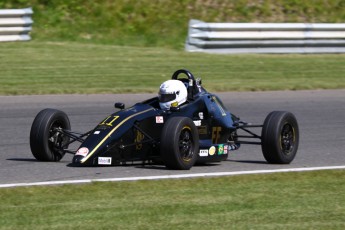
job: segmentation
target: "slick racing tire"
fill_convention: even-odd
[[[266,118],[264,122],[261,135],[262,139],[262,145],[261,143],[262,150],[264,157],[268,163],[277,164],[289,164],[295,157],[298,148],[299,142],[299,130],[297,121],[295,117],[292,113],[283,111],[272,111]]]
[[[37,160],[42,161],[60,161],[65,153],[62,147],[67,148],[68,146],[69,138],[62,133],[56,130],[58,129],[63,130],[70,130],[70,122],[68,116],[63,112],[58,110],[52,109],[44,109],[38,113],[33,122],[30,133],[30,145],[31,151],[33,155]]]
[[[182,170],[189,170],[195,163],[198,157],[199,145],[199,139],[197,129],[195,125],[191,119],[186,117],[173,117],[168,120],[164,126],[161,136],[160,150],[162,159],[167,168],[171,169]]]

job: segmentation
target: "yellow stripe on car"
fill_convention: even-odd
[[[153,110],[153,108],[151,108],[144,111],[138,112],[140,113],[133,114],[130,116],[126,118],[113,128],[103,139],[86,157],[81,160],[81,163],[83,163],[91,157],[97,150],[112,134],[123,124],[127,121],[135,116],[145,113],[151,110]]]

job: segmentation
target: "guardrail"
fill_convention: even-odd
[[[187,51],[195,52],[222,53],[345,53],[345,23],[316,23],[312,24],[296,23],[208,23],[192,19],[189,23],[188,35],[185,46]]]
[[[27,8],[23,9],[10,9],[0,10],[0,42],[5,41],[26,41],[31,39],[29,34],[32,28],[31,26],[33,22],[30,16],[34,13],[31,8]]]

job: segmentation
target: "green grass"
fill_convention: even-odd
[[[187,32],[188,20],[193,18],[211,22],[343,22],[345,18],[345,4],[344,0],[326,1],[279,0],[257,1],[251,0],[231,1],[227,0],[211,1],[190,0],[174,1],[131,0],[103,1],[61,0],[57,1],[35,0],[1,0],[0,8],[21,8],[32,6],[34,10],[33,41],[26,43],[0,43],[0,95],[47,94],[80,93],[84,94],[97,93],[156,92],[160,83],[169,78],[176,69],[185,68],[202,77],[205,87],[211,91],[330,89],[345,88],[345,55],[216,55],[182,52]],[[199,179],[105,183],[94,183],[90,185],[37,187],[0,189],[0,229],[221,229],[345,229],[344,171],[317,172],[245,176]],[[144,46],[152,48],[139,48]]]
[[[315,0],[311,1],[297,0],[267,0],[263,1],[251,0],[181,0],[177,1],[157,0],[115,0],[94,0],[90,1],[80,0],[0,0],[0,8],[21,8],[32,6],[34,10],[34,22],[32,34],[34,39],[49,41],[73,41],[138,46],[156,46],[171,47],[182,50],[186,38],[188,27],[188,21],[193,18],[209,22],[303,22],[307,23],[318,22],[345,22],[345,0]]]
[[[199,229],[337,229],[345,229],[345,197],[342,193],[345,189],[345,170],[337,171],[325,171],[298,173],[285,173],[265,175],[257,175],[211,178],[128,182],[106,183],[96,183],[85,185],[74,185],[16,188],[0,189],[0,229]]]
[[[244,91],[277,90],[326,89],[334,89],[345,88],[345,54],[331,55],[218,55],[199,53],[189,53],[168,48],[146,48],[90,44],[67,42],[38,42],[32,41],[25,43],[0,43],[0,95],[53,94],[76,93],[86,94],[97,93],[124,93],[157,92],[159,85],[164,81],[170,78],[172,73],[179,68],[185,68],[190,70],[198,77],[202,77],[204,85],[209,91]]]

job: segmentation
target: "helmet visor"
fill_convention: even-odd
[[[172,101],[176,99],[176,94],[159,94],[159,101],[165,103],[163,102],[167,102]]]

